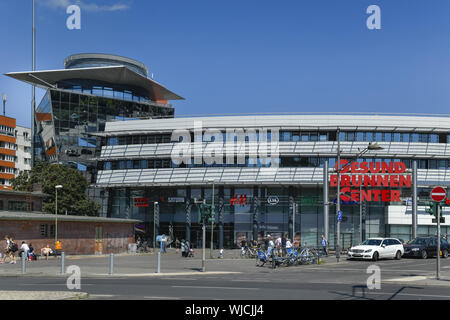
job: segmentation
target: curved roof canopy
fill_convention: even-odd
[[[70,69],[18,72],[14,72],[5,74],[7,76],[45,89],[52,88],[57,88],[57,84],[64,80],[76,79],[89,80],[95,80],[118,85],[131,86],[140,88],[144,90],[152,101],[167,100],[184,100],[184,98],[172,92],[158,83],[135,72],[124,66],[107,66],[103,67],[82,68]]]

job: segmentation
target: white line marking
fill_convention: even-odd
[[[175,297],[166,297],[150,296],[145,296],[142,298],[146,299],[150,299],[165,300],[181,300],[181,298]]]
[[[435,297],[446,298],[450,298],[450,296],[440,295],[419,294],[415,294],[399,293],[398,294],[392,293],[371,292],[366,292],[366,294],[381,295],[393,295],[400,296],[398,295],[406,296],[410,296],[427,297]]]
[[[204,289],[222,289],[239,290],[259,290],[259,288],[249,288],[231,287],[217,287],[199,286],[172,286],[172,288],[187,288]]]

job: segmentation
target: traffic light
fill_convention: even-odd
[[[214,206],[210,206],[209,211],[209,217],[208,222],[210,223],[215,222],[215,212],[214,208],[215,210]]]
[[[159,205],[157,204],[155,204],[154,213],[155,217],[154,215],[154,222],[156,226],[159,226],[159,220],[160,220],[159,218],[160,214],[159,209]]]
[[[436,218],[434,219],[433,218],[433,223],[435,222],[434,220],[437,219],[437,214],[438,204],[439,206],[439,218],[441,223],[445,222],[445,220],[442,215],[443,209],[442,203],[428,201],[424,203],[426,204],[425,205],[430,207],[424,210],[431,215],[432,215]]]
[[[212,222],[210,221],[211,213],[211,206],[206,204],[201,204],[199,207],[198,223],[203,223],[207,221]]]
[[[430,208],[426,208],[425,211],[431,215],[435,216],[435,218],[437,214],[436,211],[437,207],[435,202],[428,201],[424,203],[426,204],[425,205],[429,207]]]

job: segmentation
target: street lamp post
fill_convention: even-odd
[[[214,216],[215,214],[215,208],[214,204],[215,192],[214,194],[215,188],[215,180],[211,179],[207,181],[212,183],[212,199],[211,212],[211,216]],[[210,250],[210,259],[214,258],[213,257],[213,234],[214,224],[214,220],[211,220],[211,231]]]
[[[158,202],[154,202],[154,212],[153,219],[154,217],[153,221],[154,219],[153,233],[154,237],[153,242],[153,248],[155,253],[156,249],[156,207],[158,204]]]
[[[340,174],[341,170],[346,168],[350,164],[347,164],[341,168],[340,158],[341,154],[340,145],[340,130],[338,127],[337,132],[338,147],[337,150],[337,188],[336,211],[336,218],[339,214],[340,210]],[[336,254],[337,262],[339,262],[340,256],[340,222],[338,219],[336,230],[337,235]],[[383,148],[376,143],[369,142],[369,145],[355,157],[358,158],[365,153],[370,150],[382,150]],[[361,221],[362,215],[360,211],[361,216],[360,219]],[[360,224],[360,228],[362,227]]]
[[[36,86],[34,85],[33,84],[32,89],[31,122],[31,140],[32,138],[31,147],[31,167],[35,166],[34,165],[34,145],[35,123],[35,109],[36,103],[35,99],[36,93]],[[36,71],[36,36],[35,13],[35,0],[33,0],[33,6],[32,4],[33,9],[32,26],[32,71]]]
[[[58,220],[58,189],[62,189],[64,187],[61,185],[56,185],[55,188],[56,195],[55,202],[55,251],[57,246],[58,228],[57,230],[58,224],[57,226]]]

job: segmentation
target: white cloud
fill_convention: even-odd
[[[79,5],[81,9],[90,12],[95,12],[110,11],[108,12],[125,10],[129,9],[129,5],[120,3],[116,4],[108,5],[101,5],[94,3],[86,3],[80,0],[38,0],[41,5],[51,8],[56,9],[65,9],[69,6],[73,4]]]

